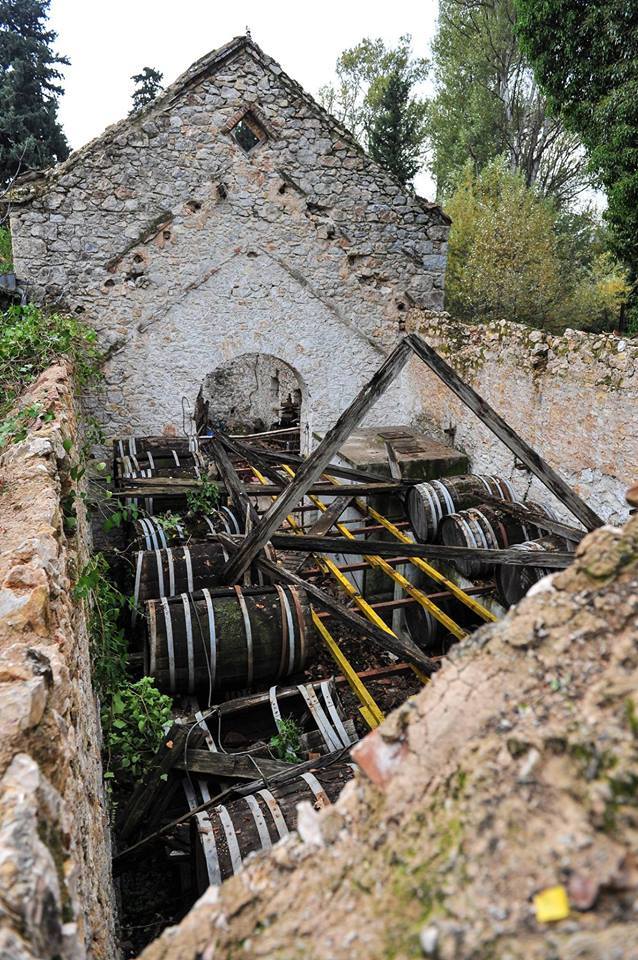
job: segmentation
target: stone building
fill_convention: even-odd
[[[105,396],[98,404],[108,433],[182,431],[183,409],[191,409],[202,383],[218,410],[236,407],[233,391],[255,392],[261,407],[274,413],[296,391],[306,436],[332,423],[396,342],[410,307],[442,308],[448,219],[439,207],[409,193],[366,155],[348,132],[247,37],[239,37],[197,62],[148,107],[111,127],[56,168],[22,181],[13,196],[12,225],[16,270],[31,283],[33,297],[86,316],[109,349]],[[407,371],[374,412],[374,422],[408,422],[416,413],[415,387]],[[221,367],[233,374],[217,376]]]

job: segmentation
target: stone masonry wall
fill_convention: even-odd
[[[507,322],[475,325],[462,324],[445,315],[416,311],[409,318],[408,328],[417,330],[572,486],[604,519],[616,522],[627,518],[624,490],[638,479],[638,342],[609,335],[596,335],[569,330],[561,337]],[[473,471],[498,474],[510,479],[521,496],[550,504],[564,517],[570,516],[521,464],[515,464],[512,454],[422,363],[411,361],[411,378],[418,383],[418,402],[422,412],[416,419],[423,429],[446,431],[445,437],[470,457]]]
[[[83,517],[73,541],[65,538],[60,500],[67,488],[65,477],[77,444],[77,424],[68,368],[58,366],[50,368],[25,395],[23,403],[41,403],[44,410],[54,410],[55,420],[39,424],[23,442],[9,446],[0,456],[0,957],[10,960],[112,960],[118,956],[114,943],[113,910],[108,823],[105,806],[100,755],[101,735],[95,698],[91,686],[87,627],[81,609],[71,601],[71,576],[86,560],[89,537]],[[62,446],[65,438],[74,443],[70,456]]]
[[[47,175],[14,191],[12,225],[16,270],[32,284],[35,297],[87,315],[111,353],[106,372],[107,393],[98,410],[110,433],[145,433],[182,428],[182,395],[193,402],[203,379],[222,363],[246,353],[270,353],[292,366],[309,401],[310,431],[330,425],[395,343],[410,305],[438,309],[442,304],[448,222],[438,207],[410,195],[362,151],[348,133],[251,42],[242,37],[193,66],[149,108],[115,126]],[[397,384],[375,411],[375,422],[403,422],[414,413],[410,383]],[[248,106],[267,132],[267,140],[246,155],[228,128]]]

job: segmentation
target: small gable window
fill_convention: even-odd
[[[267,133],[261,124],[251,112],[246,112],[231,130],[231,134],[242,149],[247,153],[251,152],[255,147],[267,140]]]

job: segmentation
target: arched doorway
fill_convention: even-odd
[[[197,400],[195,416],[198,430],[215,427],[234,433],[250,433],[287,428],[299,429],[301,449],[305,448],[309,437],[309,426],[307,418],[307,393],[304,382],[296,370],[278,357],[262,353],[246,353],[225,362],[204,377]]]

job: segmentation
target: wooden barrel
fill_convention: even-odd
[[[219,532],[238,535],[241,531],[239,522],[235,514],[229,507],[223,506],[205,516],[191,517],[187,516],[179,517],[176,523],[166,528],[162,525],[161,517],[140,518],[134,522],[132,543],[137,550],[156,550],[189,543],[195,541],[203,541]]]
[[[487,496],[514,502],[514,493],[509,481],[493,476],[471,475],[462,475],[418,484],[409,490],[406,500],[406,510],[417,540],[424,543],[435,542],[442,519],[446,516],[479,504]]]
[[[220,573],[224,565],[229,559],[229,555],[223,545],[217,542],[204,542],[152,550],[138,551],[135,557],[134,602],[141,605],[148,600],[164,597],[173,597],[183,593],[193,593],[205,587],[214,587],[220,585]]]
[[[505,511],[486,504],[479,505],[447,516],[442,519],[439,530],[441,542],[446,545],[486,549],[502,549],[533,539],[541,535],[541,531],[534,525],[514,517]],[[480,560],[469,559],[455,561],[455,565],[462,574],[471,578],[485,576],[493,572],[494,566]],[[543,514],[548,517],[554,516],[550,509],[534,503],[529,502],[525,504],[518,504],[521,508]]]
[[[305,666],[314,638],[308,601],[304,592],[296,587],[242,588],[237,586],[221,595],[212,595],[207,588],[194,595],[184,594],[172,599],[164,598],[147,602],[146,673],[155,678],[158,688],[171,693],[183,692],[248,689],[277,682],[280,678],[300,672]]]
[[[179,456],[191,454],[199,449],[198,438],[194,437],[142,436],[138,437],[130,436],[129,437],[117,438],[113,440],[113,455],[114,459],[130,456],[144,457],[149,451],[155,455],[172,455],[173,450]]]
[[[500,565],[496,567],[496,581],[499,593],[506,606],[510,606],[519,602],[527,593],[531,586],[552,571],[542,567],[527,567]],[[514,549],[525,551],[573,552],[575,544],[556,535],[547,535],[540,538],[514,545]]]
[[[354,775],[355,765],[348,763],[336,764],[307,772],[282,784],[262,789],[223,805],[214,806],[196,815],[192,837],[197,846],[197,881],[200,892],[210,885],[217,885],[240,871],[249,854],[269,849],[297,827],[297,805],[304,800],[309,801],[317,808],[328,806],[336,800],[344,786]],[[210,791],[205,780],[184,778],[183,785],[189,808],[193,809],[210,798]]]
[[[208,473],[206,462],[199,452],[180,454],[173,450],[135,455],[114,458],[114,473],[116,477],[125,476],[130,476],[137,473],[146,477],[146,471],[151,471],[150,476],[154,476],[156,470],[160,476],[187,476],[191,475],[182,471],[191,471],[194,475],[196,467],[202,475]]]

